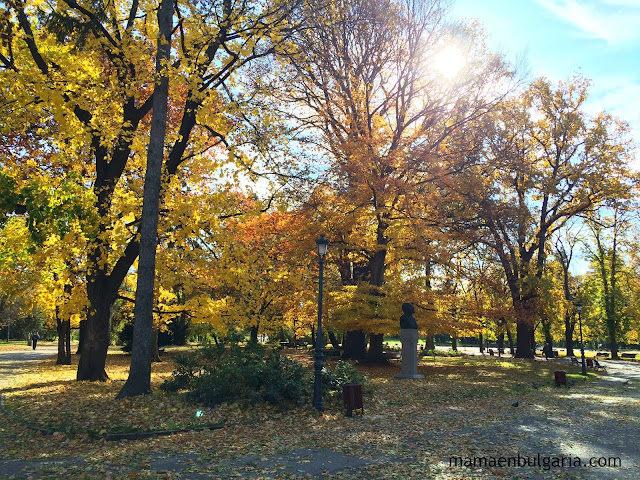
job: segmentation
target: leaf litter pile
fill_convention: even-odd
[[[583,476],[595,473],[584,468],[512,468],[499,465],[451,467],[449,458],[552,455],[591,456],[603,450],[602,432],[617,427],[623,435],[638,431],[639,392],[636,383],[609,385],[592,375],[587,379],[580,377],[578,368],[558,363],[484,357],[428,357],[418,365],[424,380],[394,379],[400,368],[398,361],[384,367],[357,366],[369,379],[372,387],[364,394],[364,416],[345,417],[341,398],[326,398],[322,416],[310,405],[286,410],[266,405],[225,404],[210,408],[188,402],[183,395],[163,392],[158,387],[174,368],[169,354],[164,362],[153,365],[152,394],[125,400],[114,400],[127,377],[129,357],[119,353],[109,354],[107,368],[111,381],[104,383],[76,382],[74,366],[52,366],[50,360],[25,369],[5,391],[2,406],[13,415],[4,414],[0,429],[0,460],[34,459],[51,461],[48,468],[23,469],[15,478],[136,478],[310,478],[303,464],[311,461],[300,455],[300,468],[293,470],[278,458],[298,452],[328,451],[364,461],[360,469],[333,470],[326,468],[321,478],[527,478],[544,473],[545,478],[598,478]],[[625,444],[604,446],[620,455],[623,464],[615,467],[619,479],[638,461],[637,452],[625,451]],[[153,432],[184,429],[188,431],[131,440],[107,441],[108,436],[123,432]],[[553,372],[559,368],[566,371],[569,388],[555,386]],[[287,354],[312,369],[311,355],[288,350]],[[54,432],[48,436],[27,427],[36,426]]]

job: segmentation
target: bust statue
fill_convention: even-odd
[[[411,303],[406,302],[402,304],[403,315],[400,318],[400,325],[401,329],[418,329],[418,326],[413,314],[416,311]]]

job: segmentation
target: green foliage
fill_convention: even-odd
[[[340,359],[332,370],[328,368],[323,368],[322,376],[323,380],[323,391],[324,395],[337,395],[341,394],[343,385],[347,383],[357,383],[362,384],[365,389],[369,386],[369,381],[367,377],[359,372],[355,366]]]
[[[207,405],[212,405],[243,400],[253,403],[261,401],[282,406],[299,403],[309,394],[311,385],[309,374],[300,363],[281,357],[277,350],[266,350],[262,345],[250,345],[245,348],[233,343],[231,346],[217,345],[204,347],[194,354],[182,355],[176,359],[177,367],[171,378],[163,383],[162,388],[169,391],[187,390],[190,398]]]

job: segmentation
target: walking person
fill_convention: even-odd
[[[37,331],[32,335],[31,340],[32,338],[32,347],[34,351],[36,348],[37,343],[40,338]]]

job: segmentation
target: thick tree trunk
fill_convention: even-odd
[[[78,365],[77,380],[98,381],[106,381],[108,377],[105,369],[107,353],[110,340],[110,332],[111,308],[114,302],[104,297],[100,298],[96,289],[88,285],[88,291],[92,306],[86,320],[84,336],[81,348],[81,353]]]
[[[451,338],[451,348],[453,351],[457,351],[457,337],[454,335],[452,335]]]
[[[359,361],[365,360],[366,355],[366,338],[364,333],[361,329],[356,331],[347,331],[346,338],[343,347],[342,359],[349,359]]]
[[[482,353],[484,352],[483,335],[481,331],[479,334],[479,349],[480,353]]]
[[[426,339],[427,349],[428,350],[432,351],[435,350],[435,344],[434,335],[427,335]]]
[[[142,214],[140,224],[140,246],[136,294],[133,344],[129,376],[126,383],[118,394],[117,398],[129,397],[149,393],[151,386],[151,341],[153,325],[153,309],[158,219],[162,180],[162,168],[164,157],[169,89],[169,79],[165,64],[170,58],[172,21],[173,13],[173,0],[161,0],[157,15],[159,28],[157,41],[156,72],[157,79],[154,92],[149,144],[147,151],[147,166],[145,175]]]
[[[499,356],[503,354],[504,352],[504,333],[500,333],[497,338],[498,354]]]
[[[380,365],[389,363],[383,352],[383,342],[384,334],[369,334],[369,349],[367,353],[367,364],[376,364]]]
[[[518,321],[516,335],[517,333],[516,358],[533,358],[534,356],[533,352],[531,348],[531,338],[533,330],[533,327],[530,322],[526,321]]]

